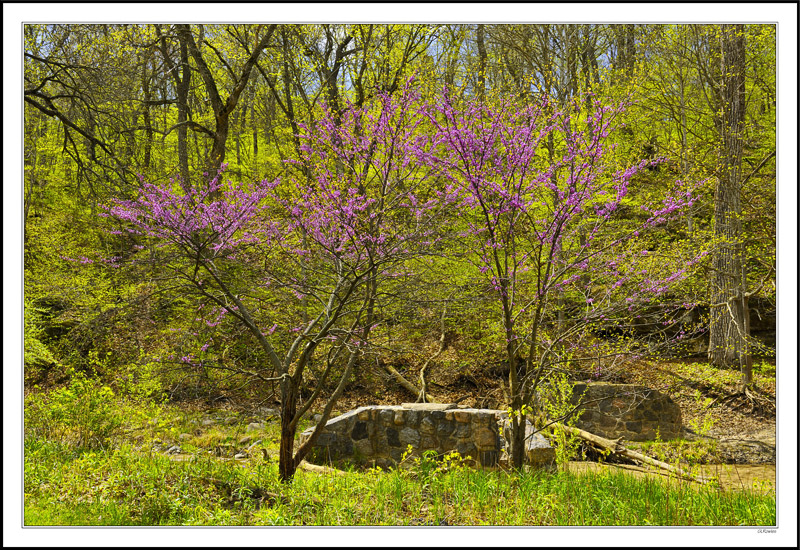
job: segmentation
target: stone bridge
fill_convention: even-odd
[[[455,450],[476,465],[491,467],[504,464],[507,459],[506,442],[503,434],[508,433],[510,424],[507,412],[493,409],[477,409],[449,404],[420,404],[407,403],[397,406],[365,406],[329,420],[307,459],[318,464],[335,464],[350,463],[388,467],[396,465],[411,445],[411,456],[420,456],[424,451],[432,450],[442,455]],[[576,405],[582,403],[584,411],[576,425],[585,430],[610,439],[621,438],[632,441],[654,439],[657,432],[663,440],[677,437],[683,432],[680,409],[668,396],[642,386],[600,383],[581,383],[574,386],[572,399]],[[554,467],[555,451],[543,436],[535,432],[529,422],[526,426],[526,463],[533,468],[550,468]],[[314,429],[310,428],[300,435],[301,444],[309,438]]]
[[[386,468],[398,464],[410,445],[412,449],[411,456],[419,456],[430,449],[442,455],[455,450],[476,465],[495,467],[506,459],[504,432],[508,430],[508,416],[506,411],[470,408],[448,404],[417,404],[408,403],[397,406],[365,406],[329,420],[319,437],[308,461],[326,464],[354,463],[365,465],[374,465]],[[536,468],[554,467],[555,451],[541,434],[531,434],[533,428],[529,423],[526,450],[528,464]],[[310,428],[300,435],[301,444],[309,438],[314,429]]]

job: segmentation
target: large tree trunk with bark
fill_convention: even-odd
[[[745,41],[743,25],[723,25],[721,36],[721,71],[720,94],[722,117],[719,121],[718,128],[721,139],[719,175],[715,192],[714,227],[714,249],[712,263],[710,337],[708,356],[710,363],[719,366],[739,366],[742,371],[744,385],[752,382],[748,342],[746,286],[745,260],[741,218],[742,212],[740,195],[741,187],[741,165],[745,111]]]

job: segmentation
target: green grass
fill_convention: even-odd
[[[456,462],[446,467],[420,461],[406,470],[351,471],[342,476],[299,471],[291,485],[280,484],[275,462],[235,462],[199,456],[181,463],[159,454],[143,453],[126,444],[115,450],[77,452],[63,445],[30,440],[26,446],[25,493],[25,525],[522,525],[775,525],[776,515],[775,496],[745,491],[727,491],[653,479],[637,479],[625,473],[514,473],[466,468]],[[268,494],[279,495],[274,501]]]
[[[667,441],[653,441],[627,442],[626,446],[644,453],[665,462],[674,463],[679,466],[684,465],[710,464],[717,463],[717,441],[704,439],[694,440],[674,439]]]
[[[44,394],[30,394],[26,399],[25,482],[25,525],[344,525],[738,525],[771,526],[777,521],[774,491],[732,491],[667,480],[662,477],[636,478],[624,472],[569,473],[513,472],[474,469],[464,466],[456,455],[443,462],[423,458],[409,459],[402,469],[349,471],[344,476],[298,471],[292,484],[280,484],[276,461],[279,431],[275,419],[258,429],[248,431],[248,424],[259,419],[232,411],[191,412],[170,406],[121,402],[90,385],[66,398],[78,403],[90,402],[80,415],[61,415],[62,405]],[[104,428],[100,412],[114,410],[121,422],[106,444],[82,445],[74,433],[94,433]],[[699,463],[700,444],[687,442],[659,443],[659,450],[692,455],[691,463]],[[247,461],[233,460],[230,451],[256,445]],[[182,448],[181,461],[156,451],[176,444]],[[95,437],[83,441],[106,441]]]

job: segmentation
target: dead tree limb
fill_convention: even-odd
[[[429,396],[427,390],[426,371],[429,364],[433,361],[446,349],[445,340],[445,332],[443,331],[440,338],[440,343],[438,351],[428,359],[420,369],[420,380],[421,388],[418,394],[417,402],[427,403],[428,402],[433,402]]]
[[[438,351],[425,362],[420,370],[419,378],[420,380],[421,388],[418,394],[417,402],[425,403],[434,401],[429,400],[427,393],[427,386],[426,374],[428,365],[441,355],[446,350],[446,330],[445,323],[447,310],[447,306],[455,291],[454,290],[444,303],[442,310],[440,321],[440,325],[441,335],[439,339],[439,346]]]
[[[419,396],[422,390],[409,381],[391,365],[383,363],[381,367],[388,373],[405,389],[414,395]],[[436,403],[439,402],[429,395],[427,395],[427,402],[432,403]]]
[[[342,470],[337,469],[319,465],[312,464],[305,461],[301,461],[298,466],[298,468],[308,471],[316,473],[325,474],[331,474],[341,476],[347,474]]]
[[[552,425],[574,435],[575,435],[601,449],[657,468],[665,470],[681,478],[700,483],[706,483],[709,481],[702,477],[694,476],[684,470],[627,448],[619,443],[619,439],[613,440],[607,439],[578,428],[557,423]]]

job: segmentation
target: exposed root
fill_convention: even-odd
[[[743,388],[733,393],[721,396],[715,399],[708,408],[720,405],[727,405],[734,410],[764,417],[770,417],[776,415],[776,406],[773,398],[764,392],[753,386],[744,386]]]

